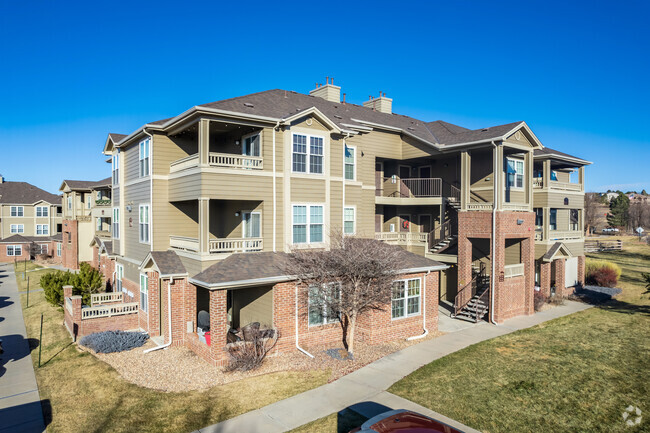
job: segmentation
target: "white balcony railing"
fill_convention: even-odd
[[[263,247],[263,242],[262,238],[218,238],[209,240],[209,253],[213,254],[241,252],[262,251]],[[170,247],[177,250],[199,253],[199,240],[194,238],[175,236],[170,236]]]
[[[503,205],[503,209],[505,210],[520,211],[530,211],[530,206],[527,204],[508,203],[504,203]]]
[[[542,188],[543,186],[543,178],[539,177],[535,178],[534,177],[532,183],[533,187],[534,188]]]
[[[250,169],[263,169],[263,160],[261,157],[241,155],[221,153],[215,153],[211,152],[209,155],[209,163],[211,166]]]
[[[111,293],[103,293],[91,294],[91,307],[99,304],[103,304],[119,302],[123,301],[123,292],[113,292]]]
[[[466,208],[469,211],[481,211],[492,210],[492,203],[480,203],[470,202],[472,203],[467,203]]]
[[[524,266],[523,262],[518,264],[506,265],[504,267],[504,276],[505,278],[509,278],[519,276],[523,276],[524,274]]]
[[[582,191],[582,184],[578,183],[563,182],[555,181],[550,181],[550,189],[570,191]]]
[[[428,239],[428,233],[394,232],[379,232],[374,234],[377,240],[385,241],[389,243],[393,242],[410,243],[426,243]]]
[[[122,303],[110,305],[98,305],[86,308],[82,308],[82,319],[90,319],[104,317],[110,317],[120,315],[138,313],[138,302],[133,302],[131,303]]]
[[[259,251],[263,250],[263,240],[260,238],[241,238],[237,239],[211,239],[209,245],[209,252],[213,253],[240,252]]]
[[[575,231],[564,231],[551,230],[549,233],[549,240],[578,240],[583,238],[583,234],[581,230]]]

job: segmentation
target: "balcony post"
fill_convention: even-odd
[[[585,168],[586,167],[582,166],[578,168],[578,173],[580,188],[581,191],[584,191],[584,172]]]
[[[471,157],[468,151],[461,152],[461,210],[467,210],[467,206],[470,201],[471,164]]]
[[[533,205],[533,155],[532,151],[528,151],[525,156],[525,164],[526,170],[525,174],[526,196],[526,202],[531,210]]]
[[[549,189],[550,185],[551,171],[551,161],[548,159],[543,161],[543,183],[542,188],[545,189]]]
[[[549,237],[550,223],[550,208],[544,206],[543,211],[543,225],[542,240],[544,241],[548,241]]]
[[[205,166],[209,165],[209,128],[210,124],[208,119],[200,119],[199,124],[198,142],[199,164],[201,166]]]
[[[198,202],[199,210],[198,208],[199,218],[199,229],[198,233],[199,245],[199,251],[201,254],[205,253],[209,253],[209,236],[210,238],[209,223],[210,220],[209,215],[209,198],[199,198]]]

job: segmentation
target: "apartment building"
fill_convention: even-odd
[[[111,216],[112,211],[111,204],[111,177],[98,181],[64,180],[59,189],[62,193],[62,203],[63,213],[62,230],[63,246],[62,263],[65,268],[78,269],[81,262],[95,263],[94,251],[95,237],[104,238],[110,238]]]
[[[473,130],[441,121],[428,122],[393,113],[391,99],[382,94],[359,105],[347,103],[339,88],[328,81],[306,94],[276,89],[194,107],[172,118],[149,123],[129,135],[109,134],[103,151],[112,160],[112,239],[94,242],[101,269],[127,302],[137,304],[138,326],[175,344],[185,344],[201,356],[217,364],[223,361],[223,346],[228,330],[255,321],[280,328],[284,346],[330,338],[339,331],[322,314],[298,319],[295,283],[280,268],[283,255],[295,248],[329,248],[331,232],[371,238],[404,248],[403,284],[410,290],[395,290],[391,306],[361,329],[361,336],[372,342],[412,335],[437,327],[438,303],[448,303],[455,317],[476,320],[484,318],[497,323],[521,314],[532,314],[535,282],[565,292],[561,275],[568,259],[584,257],[577,241],[560,237],[560,223],[559,210],[573,221],[584,179],[585,161],[546,149],[524,121]],[[554,202],[555,187],[576,167],[581,177],[568,205]],[[206,346],[197,336],[197,311],[209,312],[213,346]],[[541,166],[542,182],[534,175]]]
[[[49,255],[56,261],[61,249],[57,245],[60,241],[60,235],[62,223],[61,205],[59,196],[49,193],[31,184],[23,182],[6,181],[0,174],[0,260],[4,262],[32,258],[37,254]]]

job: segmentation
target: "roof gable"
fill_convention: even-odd
[[[555,242],[551,247],[542,257],[542,260],[546,262],[551,262],[558,258],[569,258],[573,256],[568,248],[561,242]]]

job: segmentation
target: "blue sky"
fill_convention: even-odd
[[[144,123],[176,115],[194,105],[273,88],[307,92],[331,75],[350,101],[359,103],[382,90],[393,99],[393,111],[426,120],[444,120],[472,128],[525,120],[545,145],[595,162],[587,170],[587,190],[650,188],[649,85],[650,2],[633,0],[624,2],[465,2],[261,2],[100,2],[0,2],[0,172],[9,180],[24,180],[55,193],[63,179],[99,180],[110,174],[101,152],[108,132],[130,133]]]

